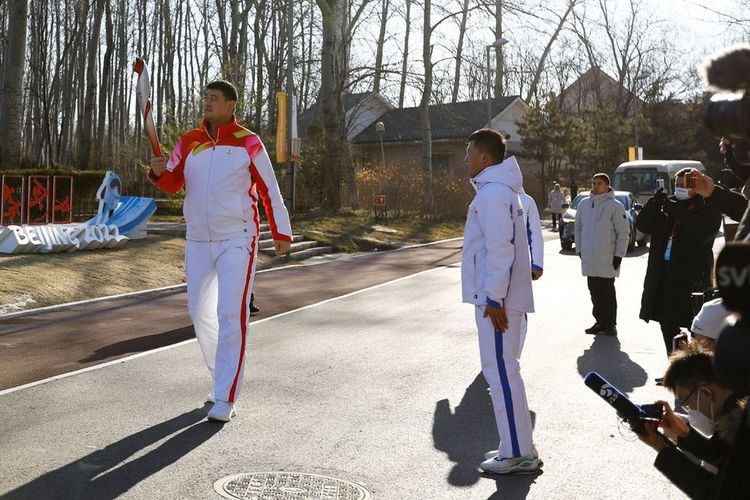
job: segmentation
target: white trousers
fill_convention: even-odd
[[[481,364],[483,374],[489,386],[494,413],[500,441],[498,448],[499,456],[507,458],[532,455],[532,423],[524,384],[520,372],[520,360],[527,329],[526,313],[506,309],[508,320],[508,330],[502,333],[496,332],[490,318],[484,316],[485,306],[475,306],[475,315],[478,331]]]
[[[257,237],[226,240],[217,242],[187,241],[185,257],[189,313],[206,363],[214,383],[214,393],[217,401],[236,402],[243,385],[248,324],[248,304],[255,272],[257,249]]]

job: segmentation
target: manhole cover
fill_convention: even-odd
[[[226,477],[218,481],[214,485],[215,490],[223,497],[233,499],[256,500],[372,500],[372,493],[362,486],[352,482],[328,476],[305,473],[276,471],[278,472],[255,472],[238,474]]]

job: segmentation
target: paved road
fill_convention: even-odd
[[[224,427],[206,422],[202,403],[210,384],[197,344],[193,342],[0,396],[0,436],[4,458],[0,463],[0,498],[54,498],[213,499],[213,483],[225,476],[249,471],[284,470],[325,474],[365,484],[380,499],[622,499],[685,498],[652,467],[654,453],[623,431],[610,408],[581,383],[583,374],[596,369],[641,403],[667,395],[651,381],[666,367],[658,326],[636,320],[646,256],[641,250],[623,262],[623,278],[618,281],[620,337],[592,338],[581,331],[591,323],[588,293],[575,256],[560,254],[558,244],[549,244],[546,251],[545,275],[534,285],[538,312],[532,315],[522,365],[535,423],[535,440],[545,462],[543,475],[494,478],[478,474],[482,454],[497,442],[486,385],[480,374],[472,307],[460,304],[460,268],[444,257],[430,270],[255,324],[251,333],[246,390],[238,406],[239,416]]]
[[[187,310],[185,288],[170,291],[78,305],[73,307],[0,320],[0,390],[71,371],[193,338],[194,334]],[[322,262],[317,265],[288,266],[257,273],[254,293],[263,310],[257,320],[427,269],[460,261],[461,239],[446,242],[388,252],[374,253]]]

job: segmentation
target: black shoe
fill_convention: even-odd
[[[587,334],[596,334],[601,332],[603,328],[603,326],[597,322],[591,327],[586,329],[585,332]]]
[[[616,325],[607,325],[600,331],[597,333],[609,336],[617,336],[618,332],[617,333]]]
[[[257,307],[251,302],[249,306],[249,311],[251,316],[257,315],[260,310],[258,307]]]

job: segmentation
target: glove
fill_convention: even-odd
[[[613,259],[612,264],[614,269],[617,270],[619,269],[620,265],[621,265],[622,257],[616,256],[614,256]]]
[[[668,195],[664,192],[664,188],[660,188],[654,193],[653,198],[654,202],[658,205],[662,205],[666,200]]]

